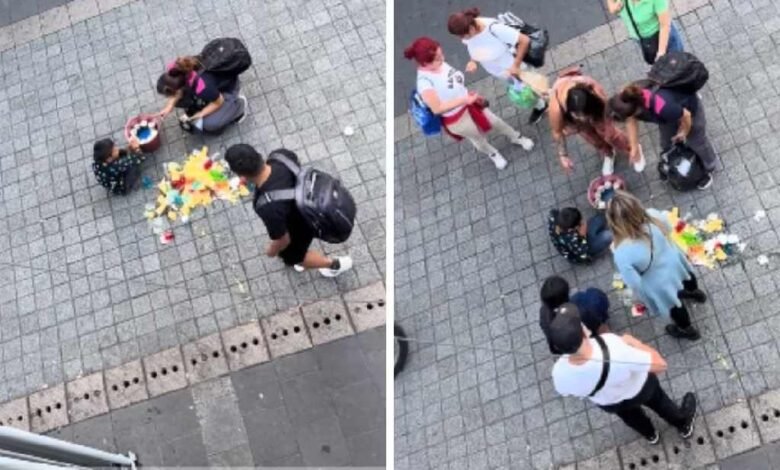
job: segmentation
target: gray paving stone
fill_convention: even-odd
[[[65,386],[62,384],[57,386],[31,394],[28,397],[30,409],[30,429],[34,432],[42,433],[67,424],[69,423],[65,390]]]
[[[739,403],[705,415],[705,419],[711,434],[717,458],[723,459],[756,447],[761,444],[759,434],[748,407],[746,403]]]
[[[357,332],[361,332],[370,329],[375,328],[384,324],[386,316],[385,307],[385,292],[384,285],[380,282],[354,291],[344,295],[344,298],[349,315]]]
[[[107,413],[109,408],[108,406],[107,395],[104,383],[104,377],[102,372],[98,372],[75,380],[66,384],[65,388],[68,405],[68,412],[71,422],[76,422],[85,420],[94,416]]]
[[[0,423],[5,426],[9,426],[26,431],[30,431],[30,415],[26,397],[7,402],[0,406]]]
[[[767,443],[777,441],[780,437],[780,391],[774,390],[750,399],[750,407],[752,411],[763,443]]]

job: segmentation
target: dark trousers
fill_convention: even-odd
[[[605,215],[602,213],[598,213],[589,220],[587,226],[587,232],[588,252],[591,257],[597,257],[608,250],[613,240],[613,236],[608,227]]]
[[[671,425],[679,429],[683,428],[687,423],[688,418],[680,407],[672,401],[662,388],[656,374],[650,373],[642,389],[635,397],[613,405],[600,406],[603,410],[617,415],[630,427],[645,437],[650,438],[654,436],[655,430],[651,420],[645,413],[642,407],[646,406]]]
[[[684,303],[682,303],[680,307],[673,307],[670,312],[671,319],[677,326],[683,329],[690,327],[691,323],[690,315]],[[697,279],[693,273],[689,273],[691,277],[690,280],[683,281],[683,291],[678,292],[678,298],[682,298],[681,295],[685,292],[691,292],[698,289]]]
[[[706,171],[710,173],[716,169],[717,161],[717,156],[713,147],[706,133],[706,118],[703,105],[697,96],[696,98],[698,106],[697,112],[692,115],[692,128],[686,140],[687,145],[699,156]],[[679,126],[679,122],[659,124],[660,144],[662,150],[665,151],[672,147],[672,137],[677,134]]]

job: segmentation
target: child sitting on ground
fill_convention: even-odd
[[[542,305],[540,309],[540,318],[539,323],[547,341],[551,354],[562,354],[555,346],[550,339],[550,325],[556,316],[557,309],[562,305],[570,301],[569,296],[570,287],[567,281],[559,276],[551,276],[546,279],[542,286],[540,294]],[[571,298],[571,302],[577,305],[581,321],[592,334],[602,334],[609,331],[607,324],[609,307],[609,300],[604,292],[595,288],[589,288],[584,291],[575,293]]]
[[[578,209],[570,207],[559,210],[551,210],[548,222],[548,230],[553,244],[560,254],[565,257],[568,261],[579,264],[588,263],[606,251],[612,242],[612,234],[607,226],[606,217],[600,212],[586,222]]]
[[[121,195],[126,194],[134,188],[140,177],[140,166],[145,157],[141,151],[139,142],[135,139],[131,138],[126,149],[120,149],[109,137],[95,142],[93,149],[94,154],[93,171],[99,183],[114,194]]]

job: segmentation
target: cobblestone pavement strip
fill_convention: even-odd
[[[79,0],[69,3],[61,24],[45,26],[44,15],[31,17],[0,30],[0,131],[5,137],[0,156],[0,402],[98,370],[106,369],[315,300],[333,297],[384,279],[385,251],[385,180],[384,176],[385,94],[385,3],[380,0],[231,0],[139,1]],[[210,39],[225,35],[241,37],[253,55],[254,64],[242,77],[242,91],[250,100],[247,119],[218,137],[201,138],[183,135],[172,118],[163,129],[163,147],[145,163],[143,172],[156,180],[162,176],[162,163],[183,160],[186,152],[205,144],[218,153],[234,142],[249,142],[265,153],[282,145],[295,150],[303,161],[339,175],[358,201],[358,224],[348,244],[322,247],[329,253],[351,253],[356,269],[333,281],[314,273],[298,274],[263,256],[266,232],[247,202],[234,206],[218,204],[175,231],[175,243],[161,246],[143,218],[144,205],[155,200],[154,190],[140,190],[127,197],[109,197],[90,172],[92,142],[107,135],[121,141],[121,130],[129,116],[161,109],[162,103],[153,86],[165,62],[180,54],[195,53]],[[357,129],[353,136],[341,135],[347,124]]]
[[[691,389],[697,392],[704,418],[692,452],[668,433],[663,445],[649,450],[628,427],[584,401],[557,397],[551,382],[551,357],[538,326],[538,288],[545,277],[558,272],[576,288],[595,286],[609,291],[614,268],[608,258],[588,267],[572,267],[553,251],[546,233],[546,213],[552,206],[575,205],[586,208],[585,188],[601,167],[593,151],[577,144],[574,176],[566,177],[556,161],[547,123],[531,128],[505,97],[502,85],[487,79],[474,85],[486,94],[495,110],[538,140],[536,149],[529,154],[498,140],[510,163],[502,173],[467,144],[424,138],[403,119],[397,119],[395,151],[395,278],[397,295],[395,317],[410,336],[424,342],[411,344],[408,367],[395,382],[395,460],[397,469],[549,468],[569,464],[564,468],[636,468],[666,462],[696,468],[777,438],[773,397],[765,394],[780,387],[779,351],[780,327],[778,234],[780,229],[779,148],[780,89],[774,84],[780,76],[780,3],[769,0],[735,1],[674,1],[687,46],[705,62],[712,77],[701,94],[708,113],[708,129],[723,164],[711,189],[683,194],[670,191],[658,178],[655,168],[659,152],[656,131],[645,125],[641,143],[650,159],[645,174],[637,175],[621,160],[616,170],[627,177],[629,188],[651,207],[678,207],[699,217],[717,211],[749,245],[742,258],[716,270],[697,269],[711,302],[693,309],[693,317],[703,336],[697,343],[678,342],[664,333],[662,320],[632,318],[615,292],[611,292],[613,330],[630,332],[659,349],[671,366],[661,380],[675,400]],[[549,72],[576,62],[612,90],[645,72],[637,46],[613,29],[614,42],[598,46],[579,37],[554,49]],[[770,254],[769,266],[758,265],[758,254]],[[766,210],[766,218],[754,220],[757,210]]]

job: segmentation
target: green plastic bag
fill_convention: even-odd
[[[534,107],[538,100],[536,93],[529,86],[525,86],[519,91],[512,86],[508,87],[508,97],[516,106],[526,109],[530,109]]]

